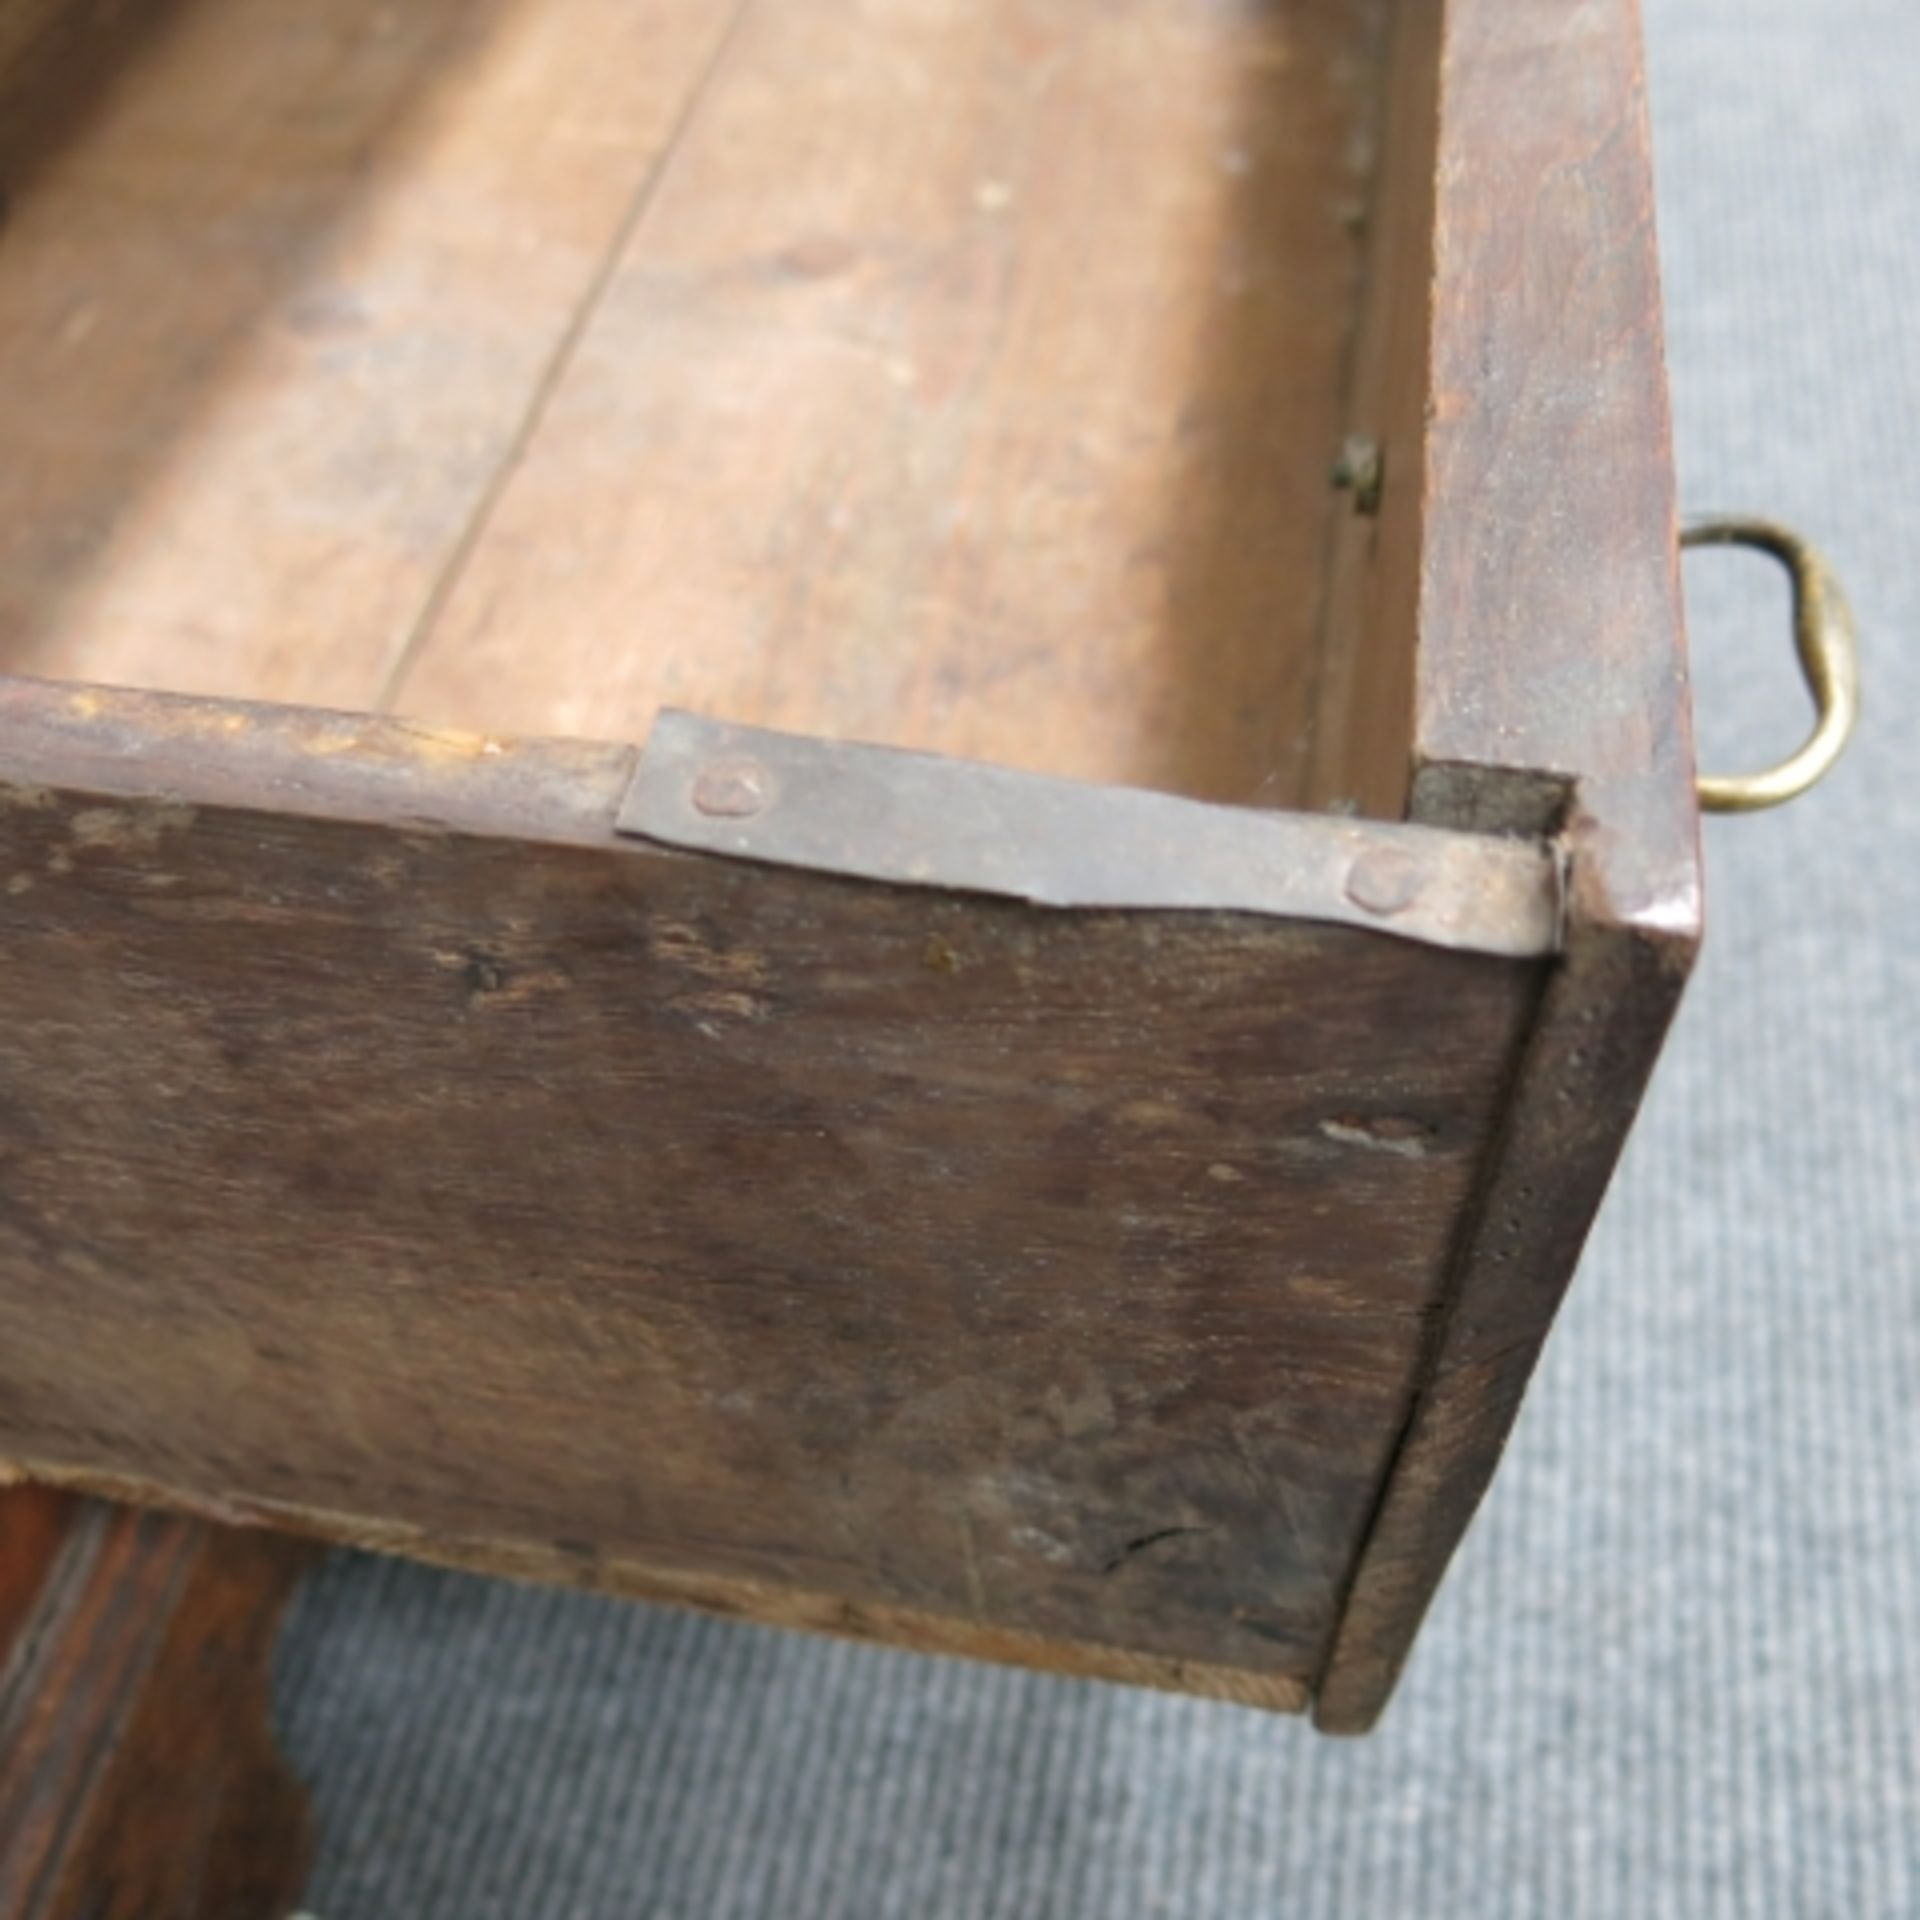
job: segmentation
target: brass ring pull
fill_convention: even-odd
[[[1792,579],[1794,639],[1804,679],[1816,705],[1817,721],[1807,741],[1791,757],[1764,771],[1748,775],[1701,776],[1696,783],[1700,806],[1708,812],[1749,812],[1777,806],[1804,793],[1828,773],[1843,752],[1859,713],[1859,681],[1854,618],[1838,580],[1817,550],[1793,531],[1762,518],[1724,517],[1689,522],[1681,533],[1681,547],[1744,546],[1770,553],[1786,567]]]

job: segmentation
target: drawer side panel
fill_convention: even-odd
[[[0,1029],[0,1455],[80,1486],[153,1494],[231,1517],[289,1521],[463,1563],[680,1597],[765,1616],[1300,1705],[1405,1413],[1458,1217],[1476,1181],[1548,963],[1447,951],[1342,927],[1247,914],[1065,911],[656,849],[615,835],[630,754],[455,740],[372,723],[357,747],[324,725],[263,755],[248,709],[192,706],[195,749],[143,799],[120,777],[11,787],[0,820],[7,1020]],[[271,805],[301,784],[303,759],[378,796],[343,816]],[[232,766],[247,754],[260,800],[239,805]]]

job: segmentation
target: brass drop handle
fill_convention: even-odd
[[[1701,809],[1711,812],[1749,812],[1777,806],[1804,793],[1828,773],[1843,752],[1859,713],[1859,680],[1855,622],[1847,600],[1833,571],[1815,548],[1788,528],[1758,517],[1719,517],[1689,522],[1680,534],[1682,547],[1739,546],[1763,550],[1784,564],[1792,580],[1794,640],[1802,672],[1818,713],[1813,731],[1797,752],[1771,768],[1754,774],[1698,777],[1697,792]]]

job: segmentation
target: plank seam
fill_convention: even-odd
[[[549,408],[691,127],[731,54],[755,0],[734,0],[733,10],[662,145],[640,179],[589,282],[534,387],[524,413],[447,560],[437,574],[413,623],[382,671],[372,711],[391,713],[405,680],[425,648],[490,525],[510,483],[543,426]]]

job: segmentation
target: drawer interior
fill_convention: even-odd
[[[1154,0],[0,0],[0,676],[0,728],[10,1005],[0,1040],[12,1140],[0,1210],[0,1456],[9,1472],[440,1558],[796,1624],[1372,1721],[1495,1461],[1698,941],[1698,863],[1635,1]],[[860,739],[1301,814],[1287,819],[794,740]],[[1382,449],[1372,510],[1328,481],[1350,437]],[[666,703],[702,714],[629,751]]]
[[[0,369],[0,670],[176,690],[395,711],[476,730],[641,738],[659,706],[1243,803],[1311,807],[1338,798],[1314,770],[1324,689],[1355,680],[1327,643],[1331,537],[1353,508],[1329,487],[1359,330],[1374,131],[1382,115],[1380,10],[1365,0],[1135,0],[426,0],[121,0],[62,6],[0,8]]]

